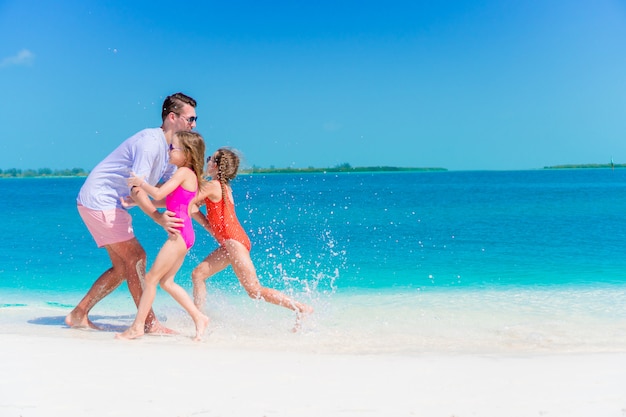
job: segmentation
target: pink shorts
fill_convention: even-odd
[[[132,225],[132,218],[127,211],[119,208],[106,210],[93,210],[78,204],[78,210],[80,215],[99,248],[111,244],[127,241],[135,237]]]

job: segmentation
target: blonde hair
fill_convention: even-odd
[[[204,165],[205,143],[203,138],[199,133],[191,131],[179,131],[174,134],[179,139],[179,143],[185,155],[187,163],[186,165],[195,173],[197,178],[199,187],[204,183],[203,172]]]

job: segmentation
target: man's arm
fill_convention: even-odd
[[[159,212],[146,192],[139,187],[131,187],[131,194],[135,202],[141,209],[145,213],[152,218],[155,222],[161,226],[169,233],[178,233],[183,224],[182,220],[174,216],[174,213],[170,211]]]

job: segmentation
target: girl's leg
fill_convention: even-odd
[[[144,288],[140,300],[136,316],[132,324],[127,330],[120,334],[116,335],[116,338],[123,339],[133,339],[142,336],[144,333],[144,325],[148,314],[151,310],[154,299],[156,295],[156,291],[158,282],[158,276],[150,271],[146,274],[144,282]]]
[[[193,292],[193,296],[195,305],[198,309],[202,309],[206,301],[207,290],[205,281],[210,277],[226,268],[230,263],[227,253],[224,248],[220,246],[220,247],[207,256],[192,272]]]
[[[310,313],[314,310],[309,306],[295,301],[279,291],[262,286],[259,281],[248,250],[239,242],[232,240],[227,240],[224,245],[225,249],[227,250],[229,259],[234,271],[243,287],[251,298],[262,299],[273,304],[285,307],[293,310],[300,315],[304,313]]]
[[[144,325],[147,317],[151,310],[154,299],[156,295],[157,285],[162,278],[172,267],[178,260],[177,255],[180,251],[181,242],[184,252],[186,249],[183,239],[175,236],[169,238],[162,247],[157,256],[152,267],[145,276],[144,289],[138,307],[137,314],[133,323],[127,330],[120,334],[116,335],[116,338],[125,339],[131,339],[139,337],[144,334]]]
[[[160,283],[161,287],[173,297],[189,314],[195,323],[196,333],[194,340],[200,341],[207,327],[210,319],[205,315],[196,307],[186,291],[176,283],[175,284],[174,278],[184,260],[185,254],[184,252],[179,260],[165,276],[161,279]]]
[[[173,277],[167,278],[161,282],[161,286],[185,309],[194,321],[196,332],[194,339],[196,341],[200,341],[209,323],[209,318],[196,307],[186,291],[181,287],[175,283]]]

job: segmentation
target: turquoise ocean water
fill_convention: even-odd
[[[210,280],[207,310],[212,319],[207,344],[229,347],[301,348],[315,351],[389,353],[525,351],[613,351],[626,349],[626,170],[537,170],[533,171],[242,175],[233,183],[238,214],[253,242],[252,257],[262,282],[312,304],[316,310],[299,335],[291,335],[292,313],[248,298],[229,269]],[[1,179],[0,188],[5,199],[3,249],[0,256],[0,331],[48,332],[64,327],[62,318],[79,301],[99,274],[109,267],[105,250],[97,249],[76,211],[75,200],[83,178],[49,179]],[[111,332],[125,328],[136,310],[124,285],[92,310],[94,320]],[[136,234],[148,252],[148,266],[165,239],[165,233],[137,208],[132,210]],[[197,239],[176,280],[191,292],[190,271],[216,245],[211,237],[196,225]],[[191,322],[166,293],[159,293],[154,310],[169,325],[182,331],[182,336],[167,339],[177,341],[192,330]]]

